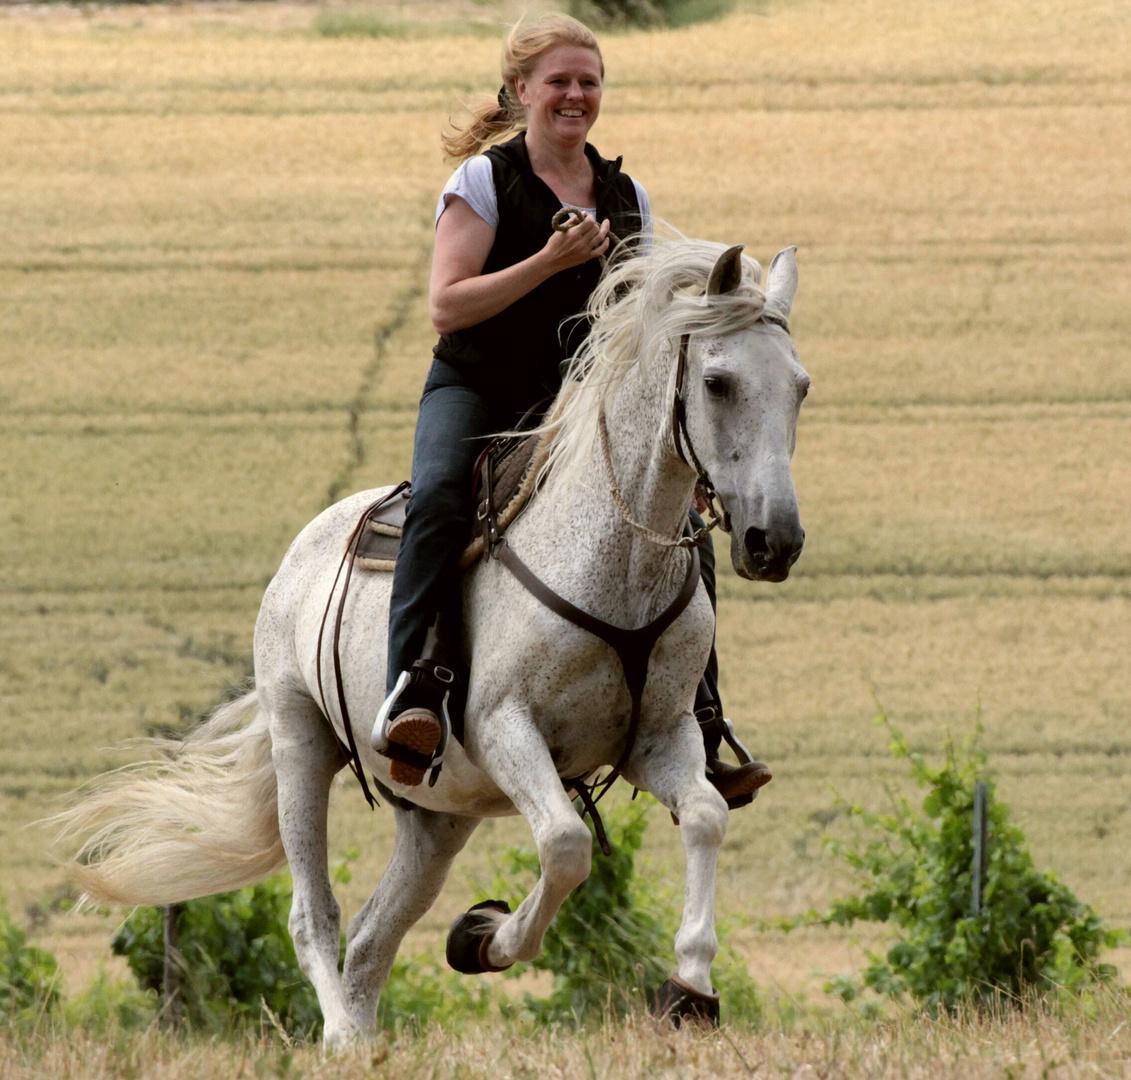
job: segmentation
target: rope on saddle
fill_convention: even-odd
[[[370,809],[378,804],[369,787],[354,736],[345,694],[340,655],[340,642],[345,603],[360,540],[373,515],[383,506],[398,496],[410,486],[408,481],[402,481],[397,487],[368,506],[363,512],[350,536],[329,593],[321,621],[317,642],[316,673],[323,715],[330,720],[322,674],[322,661],[324,634],[335,591],[344,568],[345,574],[335,618],[333,640],[333,666],[339,713],[348,743],[343,748],[349,766],[357,777]]]

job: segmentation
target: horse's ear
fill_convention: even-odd
[[[785,318],[789,315],[798,284],[798,273],[796,261],[796,246],[792,246],[779,252],[772,261],[767,274],[766,305],[781,313]]]
[[[707,286],[706,296],[719,295],[731,292],[738,287],[742,277],[742,269],[741,254],[744,249],[744,245],[736,245],[727,249],[717,260],[711,272]]]

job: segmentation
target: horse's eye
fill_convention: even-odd
[[[728,386],[726,380],[717,376],[706,376],[704,379],[704,385],[708,395],[713,398],[723,398],[727,396],[728,392]]]

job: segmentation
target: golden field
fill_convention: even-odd
[[[1131,2],[1004,0],[750,0],[725,19],[679,31],[607,35],[608,89],[594,141],[648,187],[656,212],[685,233],[745,244],[761,260],[796,242],[801,270],[794,336],[815,385],[804,411],[794,468],[809,542],[792,579],[779,587],[722,578],[719,634],[724,698],[740,732],[774,768],[775,780],[752,809],[733,815],[720,876],[719,914],[748,921],[824,905],[848,885],[819,844],[836,793],[875,805],[900,774],[872,722],[879,702],[918,749],[931,752],[982,723],[996,776],[1038,858],[1117,925],[1131,922]],[[25,829],[74,785],[130,755],[114,744],[199,713],[248,670],[257,601],[293,535],[336,495],[407,476],[415,406],[433,343],[425,303],[433,204],[446,175],[437,132],[464,99],[497,87],[497,35],[509,5],[372,5],[403,25],[393,37],[325,37],[314,31],[319,9],[298,5],[0,9],[0,890],[19,919],[64,884],[42,832]],[[849,935],[809,932],[786,939],[745,928],[732,938],[766,989],[821,1005],[820,978],[858,962],[861,946]],[[389,815],[371,815],[347,776],[334,798],[331,850],[363,849],[342,905],[351,912],[376,879],[391,844]],[[411,947],[432,947],[488,871],[493,848],[526,837],[521,821],[482,826]],[[77,988],[107,959],[108,921],[56,915],[36,927]],[[652,869],[677,883],[683,864],[659,812],[648,837]],[[638,1070],[695,1076],[724,1066],[644,1058]]]

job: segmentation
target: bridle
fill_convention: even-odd
[[[729,515],[707,471],[696,454],[686,423],[686,401],[684,389],[690,334],[685,332],[680,339],[677,366],[675,390],[673,398],[671,427],[676,452],[682,462],[696,472],[697,485],[705,500],[710,517],[709,524],[695,532],[692,538],[696,544],[704,543],[712,529],[720,526],[725,533],[731,532]],[[685,442],[687,449],[686,455],[683,448]]]
[[[695,451],[686,422],[685,382],[690,333],[683,333],[679,343],[675,385],[671,413],[671,428],[675,450],[681,461],[695,472],[697,487],[706,502],[709,519],[707,524],[688,535],[682,533],[677,537],[667,537],[638,522],[633,518],[617,482],[609,445],[607,423],[603,407],[598,416],[598,431],[612,498],[623,519],[645,538],[660,546],[691,548],[705,543],[711,531],[719,526],[726,533],[730,532],[729,514],[708,473]],[[778,313],[763,311],[760,321],[775,325],[790,333],[789,321]]]

